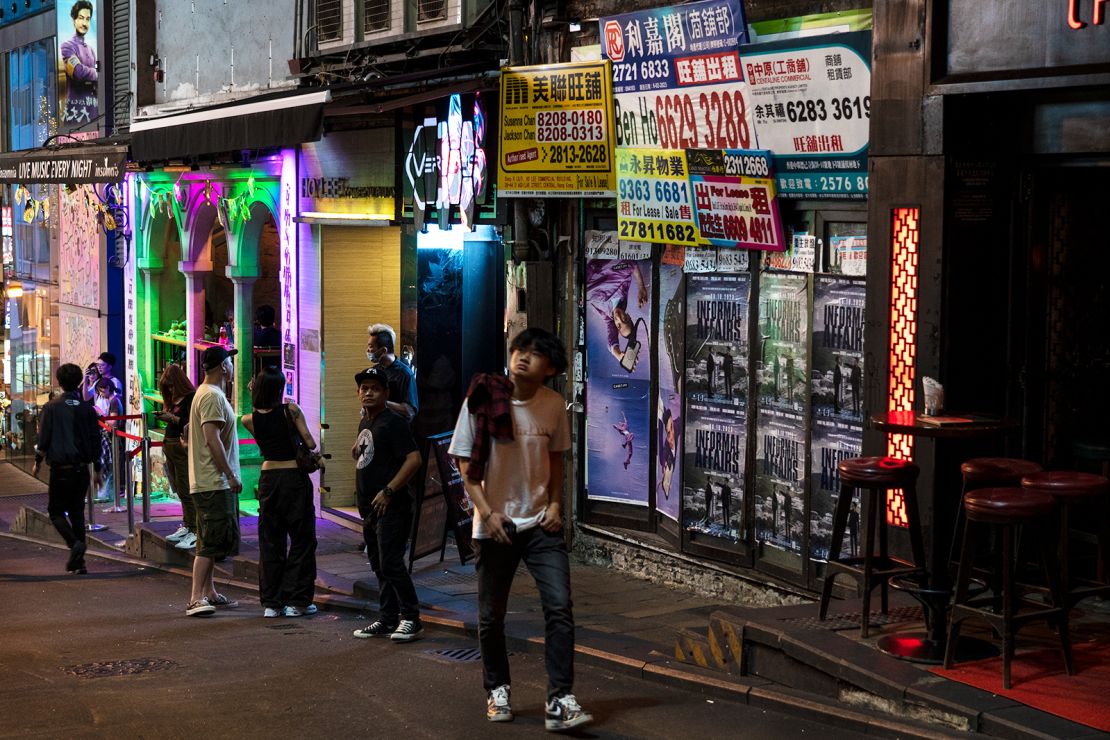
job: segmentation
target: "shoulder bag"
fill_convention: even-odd
[[[308,448],[302,436],[296,427],[289,410],[288,404],[282,404],[283,412],[287,423],[287,427],[295,452],[295,457],[299,471],[309,475],[321,469],[322,455]]]

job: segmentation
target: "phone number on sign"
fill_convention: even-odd
[[[686,93],[677,93],[658,97],[654,103],[659,135],[659,147],[667,149],[673,148],[748,149],[751,143],[751,133],[746,119],[747,109],[743,94],[739,90],[705,92],[697,94],[696,98]]]
[[[605,164],[608,160],[608,153],[606,145],[590,144],[555,144],[547,147],[546,152],[549,157],[549,162],[553,164]]]
[[[619,233],[621,238],[641,241],[692,244],[697,243],[697,231],[693,226],[681,224],[645,222],[641,221],[634,222],[622,221],[619,226]]]
[[[536,114],[536,142],[570,142],[603,141],[605,137],[605,121],[604,114],[600,109],[584,110],[541,111]]]

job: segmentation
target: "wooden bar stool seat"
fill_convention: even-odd
[[[962,622],[970,617],[988,622],[1003,638],[1003,684],[1006,689],[1011,687],[1011,664],[1014,656],[1016,631],[1027,622],[1044,620],[1057,626],[1067,674],[1074,675],[1071,652],[1065,598],[1050,539],[1051,525],[1057,505],[1051,495],[1011,487],[980,489],[964,494],[963,507],[966,516],[954,602],[949,623],[944,666],[951,668]],[[1041,526],[1047,531],[1040,539],[1042,561],[1052,600],[1050,605],[1028,599],[1014,575],[1016,530],[1023,526]],[[971,596],[969,590],[978,533],[986,526],[998,530],[1002,540],[1001,613],[995,596]],[[1029,611],[1018,613],[1025,606]]]
[[[1025,491],[1047,494],[1053,497],[1060,506],[1059,525],[1059,556],[1063,585],[1069,598],[1069,607],[1089,596],[1110,594],[1110,582],[1107,578],[1107,559],[1110,548],[1110,523],[1108,519],[1108,498],[1110,494],[1110,480],[1100,474],[1072,471],[1046,471],[1025,476],[1022,480],[1022,487]],[[1074,538],[1079,539],[1070,529],[1069,521],[1076,506],[1091,505],[1098,511],[1096,536],[1097,556],[1096,575],[1094,581],[1075,578],[1070,542]]]
[[[888,581],[893,576],[925,575],[925,554],[915,485],[920,471],[915,463],[895,458],[874,456],[844,459],[838,465],[841,487],[834,514],[832,539],[824,577],[819,616],[822,621],[826,618],[836,576],[846,574],[854,578],[863,592],[861,635],[865,639],[869,634],[871,593],[877,585],[880,589],[881,611],[885,615],[888,610]],[[885,493],[898,488],[903,492],[914,562],[910,563],[892,556],[888,553]],[[868,513],[862,554],[842,556],[841,552],[849,515],[856,490],[868,496]],[[876,548],[876,530],[878,530],[878,542]]]
[[[1031,475],[1042,471],[1042,466],[1035,462],[1018,458],[1002,457],[981,457],[968,460],[961,465],[962,481],[961,501],[969,491],[985,488],[1002,487],[1002,488],[1019,487],[1024,476]],[[962,541],[962,535],[965,524],[965,510],[960,505],[951,542],[950,558],[950,571],[954,574],[958,566],[958,558]],[[979,575],[990,575],[989,569]]]

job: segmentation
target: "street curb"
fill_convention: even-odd
[[[827,721],[834,726],[866,734],[894,737],[935,738],[949,736],[924,727],[901,723],[894,718],[874,717],[849,709],[825,704],[808,697],[795,695],[778,689],[775,684],[758,680],[743,682],[688,665],[675,663],[671,658],[658,654],[646,660],[578,643],[575,647],[576,661],[604,668],[670,687],[697,692],[712,698],[755,706],[795,716]],[[338,594],[317,593],[316,602],[322,611],[377,612],[377,605],[370,601]],[[153,563],[116,552],[90,548],[85,555],[189,578],[192,572],[182,568]],[[420,614],[423,622],[471,639],[477,639],[477,626],[455,617],[426,612]],[[543,637],[506,634],[507,647],[518,652],[543,655]],[[68,549],[63,545],[9,532],[0,532],[1,537],[64,551]],[[249,591],[257,591],[257,584],[218,576],[216,582]]]

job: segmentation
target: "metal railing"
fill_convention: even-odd
[[[144,414],[117,416],[107,416],[100,419],[101,428],[111,433],[112,483],[112,506],[104,511],[119,513],[126,511],[128,516],[128,533],[133,534],[135,530],[135,498],[137,482],[133,480],[133,458],[140,455],[141,473],[141,489],[142,523],[148,523],[151,519],[151,449],[162,446],[163,442],[151,440]],[[89,531],[100,531],[106,527],[95,522],[95,487],[90,483],[88,499],[89,511],[87,525]],[[140,420],[141,426],[141,436],[136,436],[114,426],[112,422]],[[128,440],[136,443],[133,448],[127,449]]]

